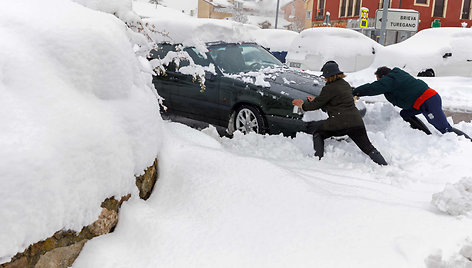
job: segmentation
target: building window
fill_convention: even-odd
[[[429,4],[427,2],[429,1],[427,0],[415,0],[415,4]]]
[[[471,2],[471,0],[464,0],[462,11],[461,19],[470,19]]]
[[[383,1],[380,1],[379,5],[379,9],[383,9],[384,1],[385,0],[381,0]],[[392,2],[391,0],[386,0],[389,1],[389,6],[388,4],[389,8],[391,8]]]
[[[312,18],[312,12],[310,11],[306,11],[306,19],[307,19],[311,20]]]
[[[347,16],[350,17],[353,15],[353,3],[354,5],[353,1],[355,0],[349,0],[348,5]]]
[[[359,16],[360,12],[360,8],[362,0],[340,0],[340,13],[339,17],[346,17]]]
[[[445,0],[435,0],[433,15],[433,17],[444,17],[444,8]]]
[[[341,0],[340,11],[340,17],[345,17],[346,15],[346,0]]]
[[[357,0],[356,3],[354,11],[354,16],[360,16],[360,12],[361,4],[362,0]]]
[[[325,0],[320,0],[318,1],[317,18],[323,18],[324,16],[324,10],[325,4]]]

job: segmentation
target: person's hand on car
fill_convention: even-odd
[[[302,108],[302,106],[304,103],[305,102],[301,99],[294,99],[292,102],[293,105],[298,107],[301,108]]]
[[[316,98],[312,96],[311,96],[307,96],[307,100],[310,102],[311,102]]]

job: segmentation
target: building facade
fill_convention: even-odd
[[[285,20],[289,22],[290,22],[290,25],[286,29],[291,30],[299,32],[304,29],[305,29],[305,11],[306,9],[304,0],[293,0],[281,7],[281,10]]]
[[[197,17],[200,18],[207,18],[222,19],[233,16],[232,15],[232,14],[228,12],[223,11],[224,9],[230,7],[229,3],[224,5],[218,2],[214,2],[211,0],[198,0],[198,10]]]
[[[389,8],[400,9],[410,9],[418,11],[420,15],[420,21],[418,30],[420,30],[432,27],[433,23],[437,26],[446,27],[459,27],[463,26],[472,27],[472,0],[390,0]],[[330,16],[331,26],[342,27],[349,27],[348,22],[359,18],[361,6],[369,9],[369,18],[375,18],[375,10],[383,8],[383,0],[310,0],[314,2],[312,9],[306,11],[311,11],[311,27],[323,26],[323,22],[325,21],[327,12]]]

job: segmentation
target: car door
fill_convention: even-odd
[[[219,81],[218,76],[212,74],[206,76],[205,83],[205,89],[203,90],[198,79],[194,79],[192,75],[183,74],[182,72],[169,72],[168,75],[173,82],[174,91],[172,95],[172,104],[175,112],[186,117],[210,123],[217,124],[220,118],[219,107]],[[209,66],[210,60],[206,58],[194,48],[185,48],[184,50],[189,54],[197,65],[205,66]],[[181,70],[189,65],[189,61],[182,61],[180,65]]]

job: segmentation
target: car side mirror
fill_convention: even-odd
[[[445,53],[443,56],[443,58],[447,58],[452,56],[452,53]]]

